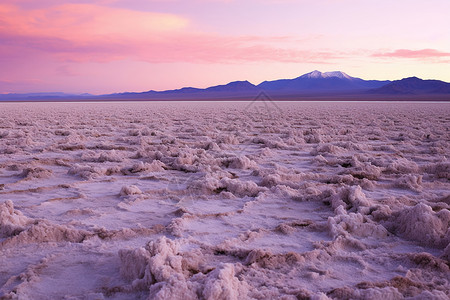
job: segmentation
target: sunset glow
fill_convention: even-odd
[[[316,69],[327,71],[341,70],[353,76],[368,79],[399,79],[412,76],[450,81],[450,23],[447,13],[450,9],[450,2],[446,0],[420,1],[387,1],[347,0],[289,1],[255,0],[235,1],[215,0],[173,1],[113,0],[81,1],[74,0],[54,1],[4,0],[0,5],[0,93],[52,92],[89,93],[95,94],[128,91],[162,90],[189,86],[204,87],[236,80],[248,80],[256,84],[262,81],[280,78],[292,78]]]

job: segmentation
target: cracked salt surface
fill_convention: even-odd
[[[29,103],[24,111],[22,104],[0,103],[0,299],[391,299],[449,299],[450,219],[450,163],[448,159],[450,143],[450,105],[446,103],[276,103],[277,109],[268,110],[264,103],[129,103]]]

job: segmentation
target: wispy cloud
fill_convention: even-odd
[[[29,57],[34,52],[49,54],[62,61],[90,62],[106,62],[123,59],[135,59],[154,63],[163,62],[197,62],[230,63],[246,61],[310,62],[317,63],[325,63],[339,57],[330,51],[312,51],[297,49],[295,45],[296,38],[291,38],[284,36],[265,37],[257,36],[228,36],[196,31],[189,27],[191,21],[179,15],[137,11],[120,8],[114,8],[96,4],[77,4],[54,5],[44,8],[26,10],[14,5],[0,5],[0,43],[4,46],[0,50],[0,54],[13,53],[17,56],[22,55],[21,48]]]
[[[0,78],[0,94],[13,93],[18,89],[20,90],[23,87],[37,87],[43,83],[43,81],[39,79],[22,79],[18,80],[4,79]]]
[[[372,55],[374,57],[400,58],[426,59],[435,59],[446,58],[450,57],[450,52],[444,52],[433,49],[410,50],[406,49],[400,49],[390,52],[379,52]]]

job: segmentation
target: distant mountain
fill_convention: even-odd
[[[368,93],[375,94],[413,94],[417,95],[422,94],[446,94],[450,93],[450,83],[445,82],[437,80],[423,80],[419,78],[415,77],[411,77],[400,80],[394,81],[386,85],[379,88],[368,91]]]
[[[313,93],[318,94],[328,94],[334,92],[356,92],[381,87],[391,81],[381,81],[371,80],[367,81],[359,78],[352,77],[343,72],[338,71],[322,73],[318,71],[314,71],[293,79],[286,79],[271,81],[266,81],[256,86],[247,81],[237,81],[222,85],[215,86],[204,89],[193,88],[191,87],[174,90],[160,91],[151,91],[140,93],[125,93],[101,96],[105,98],[119,98],[124,96],[139,99],[149,98],[156,99],[179,99],[196,97],[200,99],[213,98],[251,97],[260,92],[264,91],[273,96],[284,95],[295,95],[299,94],[304,95]]]
[[[250,91],[254,91],[258,88],[254,85],[248,81],[234,81],[236,82],[232,82],[225,85],[220,85],[207,88],[205,91],[210,92],[235,92]]]
[[[33,99],[39,100],[46,99],[56,99],[71,98],[75,98],[92,97],[93,95],[87,93],[81,94],[71,94],[59,92],[42,92],[40,93],[27,93],[23,94],[15,93],[4,94],[0,94],[0,100],[17,100],[17,101]]]
[[[203,89],[189,87],[176,90],[171,90],[159,92],[151,91],[149,92],[162,94],[160,93],[168,94],[184,94],[201,93],[205,92],[210,93],[229,93],[253,91],[256,90],[256,86],[252,84],[248,81],[235,81],[224,85],[219,85],[210,87]]]
[[[256,86],[259,88],[266,91],[282,91],[290,93],[294,93],[308,91],[313,91],[317,92],[322,91],[337,91],[366,90],[380,87],[390,82],[391,81],[381,81],[371,80],[367,81],[359,78],[352,77],[343,72],[338,71],[332,72],[328,72],[322,73],[317,70],[303,75],[294,79],[286,79],[271,81],[266,81]]]
[[[252,96],[259,90],[256,86],[247,81],[235,81],[227,84],[214,86],[203,89],[188,87],[174,90],[158,91],[150,91],[139,93],[122,93],[99,96],[105,99],[127,97],[127,98],[144,99],[148,98],[157,99],[173,99],[196,98],[202,99],[209,98],[224,98],[244,96]]]
[[[346,79],[351,80],[354,78],[341,71],[325,72],[323,73],[319,71],[315,70],[315,71],[308,73],[305,74],[299,77],[300,78],[317,79],[334,78]]]
[[[450,101],[450,83],[436,80],[423,80],[416,77],[407,78],[391,82],[392,81],[365,80],[350,76],[342,71],[322,72],[316,70],[293,79],[285,79],[261,82],[258,86],[246,81],[236,81],[226,84],[203,88],[186,87],[179,89],[162,91],[130,92],[100,95],[83,94],[79,95],[60,93],[5,94],[0,94],[0,101],[74,101],[81,100],[85,101],[92,100],[175,100],[254,99],[264,91],[267,96],[279,99],[350,99],[359,100],[360,96],[372,99],[398,99],[402,97],[406,99],[412,99],[409,95],[418,95],[423,98],[423,95],[438,95],[439,101]]]

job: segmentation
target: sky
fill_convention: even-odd
[[[444,0],[258,0],[1,0],[0,5],[0,93],[60,92],[101,94],[130,91],[165,90],[190,86],[202,88],[238,80],[247,80],[255,84],[268,80],[297,77],[314,70],[325,71],[343,71],[351,76],[365,79],[392,80],[415,76],[425,79],[437,79],[450,82],[450,0]]]

